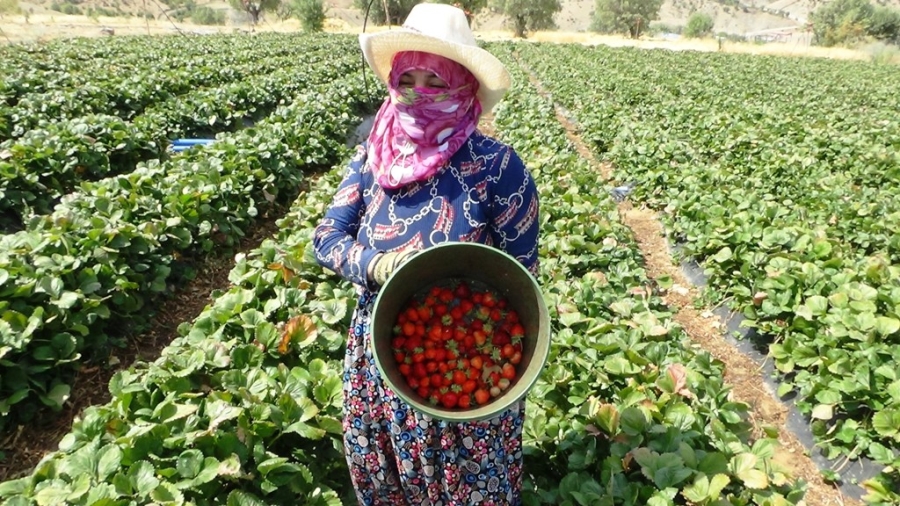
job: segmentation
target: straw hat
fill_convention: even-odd
[[[461,9],[445,4],[422,3],[414,6],[402,27],[396,30],[360,35],[360,44],[367,62],[381,80],[387,83],[394,55],[401,51],[422,51],[446,57],[460,63],[470,70],[480,83],[478,97],[485,113],[489,111],[501,100],[511,84],[510,76],[504,64],[491,54],[478,46],[464,13]]]

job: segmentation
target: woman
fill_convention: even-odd
[[[538,262],[538,197],[533,180],[517,154],[508,146],[486,136],[476,129],[480,115],[494,106],[509,87],[509,73],[497,59],[477,46],[462,10],[442,4],[420,4],[413,9],[402,29],[359,37],[368,64],[387,85],[390,94],[379,111],[366,144],[359,147],[330,206],[315,233],[315,249],[319,262],[357,285],[359,298],[352,320],[344,371],[344,411],[345,451],[358,501],[364,505],[398,505],[519,504],[522,475],[522,448],[523,400],[489,421],[450,424],[412,410],[384,385],[372,357],[368,324],[376,294],[394,269],[415,251],[448,241],[476,241],[505,250],[535,274]]]

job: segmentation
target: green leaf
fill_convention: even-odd
[[[61,384],[57,384],[44,396],[42,396],[42,401],[49,406],[53,407],[55,409],[60,409],[69,397],[71,389],[69,385]]]
[[[266,318],[263,313],[255,309],[248,309],[241,313],[240,316],[241,320],[245,323],[242,324],[244,328],[252,329],[266,322]]]
[[[757,456],[751,453],[742,453],[732,457],[729,466],[732,474],[739,475],[744,472],[753,469],[757,462]]]
[[[30,488],[31,477],[25,477],[23,478],[0,482],[0,498],[13,496],[23,494]]]
[[[337,405],[340,401],[343,390],[343,384],[341,376],[330,376],[314,388],[314,397],[316,401],[323,405]]]
[[[620,426],[623,432],[630,436],[635,436],[644,432],[647,427],[647,419],[644,413],[638,408],[632,407],[628,407],[621,412],[620,419]]]
[[[895,457],[894,451],[877,442],[873,442],[869,444],[867,451],[870,456],[879,463],[887,466],[893,464]]]
[[[220,462],[214,457],[206,457],[203,462],[200,472],[195,476],[191,483],[193,487],[208,483],[216,479],[219,474],[219,468]]]
[[[313,440],[318,440],[324,437],[327,434],[324,430],[311,426],[302,421],[298,421],[291,424],[283,430],[287,433],[296,433],[306,438]]]
[[[168,504],[179,505],[184,502],[184,496],[173,484],[166,482],[161,483],[151,492],[150,497],[153,501],[164,504]]]
[[[251,493],[238,490],[234,490],[229,494],[226,502],[226,506],[268,506],[267,504],[259,499]]]
[[[329,300],[325,301],[318,301],[312,306],[320,312],[320,317],[325,324],[332,325],[339,323],[347,316],[347,302],[343,300]]]
[[[177,459],[176,464],[176,469],[180,476],[187,479],[191,479],[197,476],[200,471],[204,461],[204,457],[201,451],[194,449],[188,449],[181,453]]]
[[[100,449],[99,453],[99,458],[97,468],[97,477],[98,481],[106,481],[107,477],[121,469],[123,453],[117,444],[109,444]]]
[[[900,330],[900,320],[893,318],[881,316],[876,317],[875,329],[878,334],[882,336],[888,336],[897,332]]]
[[[619,427],[619,413],[614,404],[603,404],[599,409],[596,417],[597,425],[610,436],[614,436],[618,433]]]
[[[878,434],[885,437],[894,437],[900,434],[900,410],[886,409],[875,414],[872,420],[872,425]]]
[[[108,483],[94,483],[91,487],[86,498],[84,500],[84,504],[89,504],[92,506],[118,506],[122,503],[115,500],[119,495],[114,486]]]
[[[700,503],[704,501],[708,498],[712,498],[710,495],[710,485],[709,480],[706,475],[701,474],[697,476],[692,484],[684,487],[683,492],[684,497],[690,501],[696,503]]]
[[[42,292],[50,295],[52,299],[58,299],[63,291],[64,287],[63,281],[57,277],[49,276],[43,276],[40,280],[35,288],[35,292]]]
[[[730,482],[730,478],[725,474],[716,474],[713,478],[710,483],[709,494],[708,498],[714,499],[720,497],[722,491]]]
[[[816,257],[820,259],[826,259],[831,255],[832,251],[832,246],[827,240],[823,239],[816,239],[813,244],[813,252]]]
[[[131,466],[128,473],[133,489],[137,491],[138,495],[142,497],[146,496],[158,486],[160,482],[156,477],[154,468],[152,464],[146,461],[141,461]]]
[[[732,249],[728,247],[724,247],[715,254],[712,258],[714,261],[720,264],[724,263],[732,259],[733,255]]]
[[[640,372],[640,368],[624,357],[622,355],[611,357],[603,361],[603,367],[610,373],[616,375],[623,376],[632,374],[636,374]]]
[[[177,420],[185,417],[197,411],[198,407],[197,405],[184,404],[177,404],[172,401],[166,401],[157,406],[153,413],[154,417],[158,423],[165,423]]]
[[[228,477],[237,477],[241,471],[241,461],[237,454],[233,454],[219,463],[217,467],[217,475]]]
[[[77,304],[81,297],[77,292],[67,291],[63,292],[59,299],[54,302],[59,308],[64,309],[68,309],[72,308],[76,304]]]
[[[54,480],[44,481],[39,485],[34,497],[35,502],[40,506],[57,506],[66,503],[66,499],[71,492],[67,483],[59,479],[52,479]]]
[[[830,404],[832,405],[840,403],[841,399],[841,395],[837,392],[833,390],[827,389],[818,392],[815,396],[816,400],[823,404]]]
[[[818,316],[822,316],[826,314],[828,309],[828,301],[825,297],[817,295],[809,297],[806,301],[806,305],[810,310],[813,315]]]
[[[559,315],[558,320],[563,326],[570,327],[586,319],[584,317],[580,312],[575,311],[570,313],[564,313]]]
[[[885,390],[891,398],[891,404],[900,406],[900,380],[897,380],[888,385]]]
[[[737,474],[737,477],[742,480],[747,487],[753,489],[766,489],[769,485],[769,481],[765,472],[757,469],[749,469]]]
[[[208,401],[206,405],[206,415],[209,419],[209,430],[215,430],[221,423],[238,417],[243,410],[239,407],[233,406],[224,401],[218,400]]]

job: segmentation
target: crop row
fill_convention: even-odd
[[[614,165],[618,182],[635,184],[634,196],[660,211],[684,258],[700,262],[708,276],[707,301],[715,305],[726,303],[743,316],[743,324],[765,343],[779,375],[781,396],[795,396],[794,403],[808,417],[818,445],[828,458],[866,456],[886,466],[879,482],[867,482],[872,501],[900,501],[900,376],[895,365],[900,361],[900,244],[896,231],[900,223],[900,123],[896,115],[897,74],[867,64],[767,57],[749,59],[725,54],[672,54],[664,52],[562,46],[538,49],[522,46],[520,56],[581,127],[583,136]]]
[[[220,132],[242,128],[245,121],[258,121],[306,87],[325,83],[347,73],[355,61],[331,57],[330,65],[322,65],[316,57],[307,62],[294,62],[271,73],[253,76],[238,82],[211,88],[204,88],[167,100],[148,109],[130,123],[116,117],[91,115],[68,121],[52,123],[31,131],[21,138],[0,144],[0,228],[6,230],[22,228],[32,213],[47,214],[59,199],[82,182],[132,171],[138,162],[156,158],[164,158],[168,139],[186,136],[207,136]],[[332,44],[332,50],[341,48],[340,44]]]
[[[516,84],[495,112],[495,124],[501,138],[510,142],[525,159],[539,186],[542,214],[540,279],[553,323],[553,342],[547,367],[529,396],[525,429],[526,471],[530,476],[526,504],[607,505],[642,504],[657,506],[672,504],[795,504],[803,497],[803,485],[772,459],[779,449],[773,428],[760,439],[753,439],[747,404],[733,401],[723,379],[723,366],[706,352],[696,350],[658,295],[660,288],[647,278],[641,253],[629,229],[619,220],[615,204],[604,191],[602,177],[577,151],[558,122],[552,102],[540,96],[511,54],[516,45],[495,43],[489,49],[508,64]]]
[[[334,44],[327,44],[322,49],[312,42],[307,45],[310,51],[302,56],[296,54],[273,57],[265,55],[233,55],[223,54],[200,65],[179,65],[175,67],[146,68],[136,69],[123,75],[117,71],[114,81],[85,84],[74,87],[63,87],[20,97],[15,105],[0,108],[8,137],[17,138],[31,130],[56,122],[91,114],[105,114],[131,119],[148,108],[202,87],[224,85],[301,64],[309,65],[328,61],[333,55]]]
[[[75,506],[108,499],[110,504],[170,503],[175,504],[354,504],[341,444],[342,351],[355,296],[353,287],[317,265],[312,254],[312,234],[344,171],[339,165],[299,197],[275,238],[238,261],[229,278],[235,286],[224,292],[194,322],[180,326],[180,335],[157,361],[120,372],[111,382],[112,402],[88,409],[56,452],[43,460],[31,476],[0,485],[4,506],[22,506],[63,500]],[[773,439],[750,440],[745,405],[731,401],[721,379],[721,366],[704,353],[693,352],[641,269],[639,251],[608,200],[596,194],[601,179],[568,143],[549,103],[542,101],[512,65],[517,84],[495,116],[500,135],[514,145],[536,177],[542,200],[540,281],[552,313],[554,335],[549,365],[529,396],[525,429],[526,465],[525,504],[646,504],[653,506],[688,501],[694,504],[796,504],[803,491],[772,462]],[[510,62],[505,45],[491,48]]]
[[[106,89],[142,85],[149,79],[160,79],[173,89],[189,89],[192,80],[212,72],[231,72],[235,66],[251,63],[264,66],[267,60],[290,56],[300,61],[307,51],[316,50],[318,44],[330,45],[326,37],[290,34],[261,33],[250,37],[209,36],[205,37],[167,37],[139,36],[110,39],[89,38],[56,40],[34,45],[20,44],[0,47],[0,72],[6,77],[0,84],[0,103],[14,105],[24,96],[33,96],[59,89],[72,89],[87,85]]]
[[[208,252],[214,247],[231,245],[251,227],[255,217],[276,201],[296,193],[304,177],[302,171],[329,165],[343,153],[347,130],[352,126],[355,109],[369,107],[357,78],[346,78],[306,91],[255,127],[230,135],[221,136],[214,145],[165,161],[149,161],[129,174],[85,184],[65,198],[51,215],[34,219],[27,230],[0,238],[0,306],[3,312],[0,334],[0,420],[22,422],[35,414],[36,401],[58,408],[69,392],[68,379],[76,363],[109,346],[109,339],[142,322],[150,303],[187,275],[175,257]]]

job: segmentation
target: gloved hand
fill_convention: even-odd
[[[372,274],[371,279],[379,286],[384,285],[388,278],[395,269],[418,252],[417,250],[405,250],[403,251],[396,251],[384,253],[375,259],[373,263]]]

